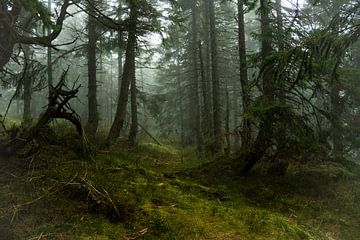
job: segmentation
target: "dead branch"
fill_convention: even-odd
[[[42,113],[37,122],[34,126],[21,132],[19,135],[11,137],[9,141],[5,143],[0,143],[0,156],[5,157],[14,155],[15,153],[23,148],[34,139],[38,138],[41,131],[46,125],[54,119],[64,119],[70,122],[75,126],[78,133],[82,138],[83,142],[84,153],[90,152],[90,148],[82,126],[80,118],[77,114],[71,107],[69,103],[71,99],[76,98],[78,92],[81,85],[75,88],[68,90],[65,83],[66,78],[69,68],[64,71],[59,82],[56,86],[52,88],[50,92],[49,103],[44,113]]]

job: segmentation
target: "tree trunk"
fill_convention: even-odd
[[[273,112],[270,110],[265,110],[262,117],[259,127],[259,131],[255,141],[251,148],[244,152],[240,158],[244,158],[245,164],[240,170],[242,174],[247,174],[260,160],[265,154],[271,143],[271,139],[274,135],[274,129],[273,125],[274,123]],[[270,6],[267,0],[260,0],[260,9],[261,37],[261,53],[262,67],[273,50],[272,45],[272,35],[269,16],[270,12]],[[265,104],[270,104],[274,101],[273,80],[273,75],[271,71],[267,69],[263,75],[261,76],[263,89],[262,98]]]
[[[206,71],[203,59],[203,54],[201,41],[200,40],[198,44],[199,46],[199,57],[200,63],[201,81],[201,85],[203,101],[204,105],[202,121],[203,131],[206,138],[210,137],[211,136],[211,132],[213,128],[211,122],[212,124],[211,105],[211,98],[210,89],[206,75],[205,71]]]
[[[138,129],[138,124],[137,105],[137,94],[136,81],[135,70],[135,66],[134,66],[132,75],[131,80],[131,122],[129,138],[129,145],[131,146],[135,146],[136,144],[136,140]],[[134,63],[135,65],[135,60]]]
[[[341,94],[341,85],[338,71],[341,64],[341,60],[339,58],[333,67],[330,82],[330,89],[331,121],[331,137],[333,144],[333,158],[337,160],[342,157],[344,149],[343,143],[343,126],[342,119],[343,111],[344,107],[340,96]],[[339,14],[340,10],[340,4],[334,4],[333,6],[336,13],[336,17],[340,18]],[[338,32],[340,27],[336,25],[332,27],[332,32]]]
[[[233,111],[233,123],[234,141],[234,145],[233,143],[235,150],[236,150],[240,149],[241,143],[240,133],[239,129],[240,125],[240,110],[238,100],[238,91],[235,90],[239,88],[238,87],[236,83],[232,92]]]
[[[226,87],[226,105],[225,122],[225,127],[226,145],[226,151],[225,151],[227,155],[229,155],[231,151],[230,131],[230,100],[229,96],[228,87]]]
[[[282,5],[281,0],[276,0],[276,5],[275,3],[276,9],[276,13],[277,19],[276,17],[277,24],[277,28],[278,32],[277,37],[278,49],[279,51],[283,51],[285,47],[284,44],[284,33],[283,24],[282,9]]]
[[[276,40],[279,52],[283,52],[285,49],[283,22],[282,9],[282,5],[281,0],[276,0],[275,6],[276,14],[276,21],[277,29]],[[276,131],[276,136],[277,142],[279,146],[279,149],[283,149],[286,145],[287,134],[287,125],[285,124],[280,124]],[[283,76],[278,76],[278,80],[277,78],[278,84],[278,91],[277,93],[279,102],[283,104],[284,106],[286,103],[286,86],[285,81],[287,81],[281,77]]]
[[[220,86],[218,64],[218,51],[216,31],[215,14],[215,7],[214,0],[208,0],[209,20],[210,41],[211,51],[211,72],[212,80],[213,108],[214,138],[214,144],[213,149],[215,153],[223,153],[223,143],[221,113],[221,107]]]
[[[121,84],[123,71],[123,58],[122,60],[123,54],[123,47],[124,49],[123,42],[123,35],[122,31],[119,31],[118,34],[118,94],[120,95]],[[119,9],[118,16],[119,21],[121,21],[121,14],[122,0],[119,0],[118,3],[119,4],[118,9]]]
[[[337,71],[338,67],[339,69],[340,62],[338,62],[335,67],[334,74],[333,72],[332,77],[330,85],[330,93],[331,115],[331,125],[332,127],[331,132],[331,136],[333,144],[333,156],[335,159],[341,157],[342,152],[343,154],[344,147],[342,143],[343,139],[343,134],[342,136],[343,129],[341,117],[343,113],[344,105],[343,107],[342,101],[340,97],[341,85],[339,81],[339,77]]]
[[[198,152],[202,152],[203,148],[203,142],[201,128],[201,111],[199,97],[199,86],[198,63],[198,53],[197,55],[198,49],[197,45],[198,43],[198,38],[197,33],[198,31],[197,26],[196,11],[196,7],[197,6],[193,5],[192,10],[192,31],[191,36],[192,34],[191,49],[191,54],[193,70],[193,76],[192,93],[193,105],[194,109],[190,109],[193,120],[194,121],[192,125],[194,134],[196,139],[197,148]]]
[[[4,66],[8,63],[11,57],[15,44],[16,44],[14,30],[16,21],[20,15],[22,7],[22,4],[16,0],[14,3],[11,10],[9,9],[7,1],[0,1],[0,15],[2,16],[2,20],[0,22],[0,72],[4,71]]]
[[[22,45],[22,46],[24,53],[24,59],[26,66],[24,70],[25,71],[24,75],[23,84],[24,90],[23,95],[24,101],[23,122],[25,126],[27,126],[31,125],[32,118],[31,115],[31,108],[32,88],[32,79],[30,75],[31,55],[31,51],[29,46],[27,45]]]
[[[53,74],[52,63],[52,51],[51,47],[48,47],[47,50],[47,69],[48,85],[49,97],[51,96],[51,92],[53,87],[53,77],[52,72]],[[48,9],[51,13],[51,0],[48,0]],[[49,27],[47,30],[47,34],[50,35],[51,31],[51,30]]]
[[[246,54],[245,30],[244,17],[243,0],[238,0],[238,41],[239,49],[240,71],[240,79],[242,98],[242,111],[243,117],[242,134],[241,132],[242,138],[242,148],[249,149],[252,139],[251,138],[251,124],[250,120],[246,118],[246,115],[249,110],[250,100],[250,96],[248,86],[248,74]]]
[[[126,109],[128,100],[129,90],[129,86],[134,73],[135,73],[135,57],[136,39],[137,17],[137,10],[132,4],[130,8],[129,29],[129,33],[127,43],[125,61],[124,67],[121,84],[120,94],[118,100],[117,111],[107,139],[108,144],[112,144],[119,136],[122,129],[124,125]]]
[[[207,88],[206,92],[207,92],[209,96],[209,101],[208,99],[209,105],[209,118],[207,124],[206,122],[206,126],[208,126],[207,138],[212,137],[213,135],[214,124],[213,121],[213,115],[212,110],[213,112],[212,93],[212,89],[211,68],[211,53],[210,36],[209,25],[210,27],[209,18],[208,4],[207,1],[209,0],[205,0],[204,5],[204,27],[205,31],[204,38],[205,51],[204,56],[205,59],[204,64],[204,72],[205,82],[207,86]]]
[[[181,147],[183,148],[185,144],[185,139],[184,120],[184,104],[183,100],[184,94],[183,87],[181,81],[180,65],[180,61],[181,60],[177,59],[177,63],[176,74],[177,78],[176,79],[179,92],[179,101],[180,119],[180,135]]]
[[[88,120],[86,128],[87,132],[89,136],[94,137],[97,131],[99,121],[97,105],[97,78],[96,73],[97,75],[96,50],[97,37],[96,26],[96,19],[93,18],[92,15],[95,15],[95,10],[92,5],[96,4],[94,0],[90,0],[88,8],[90,13],[88,27]]]

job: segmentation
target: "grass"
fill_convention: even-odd
[[[315,163],[304,165],[292,164],[286,177],[276,177],[257,173],[245,178],[237,178],[231,171],[228,159],[216,161],[207,156],[193,154],[193,149],[178,149],[173,147],[144,143],[130,150],[120,145],[100,154],[92,161],[80,160],[75,147],[69,147],[69,143],[47,145],[36,155],[27,159],[14,159],[0,162],[0,233],[1,239],[189,239],[319,239],[360,240],[360,182],[357,170],[345,168],[336,163]]]

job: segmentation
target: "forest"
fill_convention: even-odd
[[[270,239],[279,240],[360,240],[360,2],[356,0],[0,0],[0,240],[37,240],[46,239],[105,240],[109,239],[222,240]]]

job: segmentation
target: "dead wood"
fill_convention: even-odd
[[[13,156],[17,152],[23,148],[30,142],[34,139],[38,138],[43,128],[54,119],[64,119],[70,122],[75,126],[78,133],[82,138],[84,150],[85,155],[89,152],[89,146],[83,128],[80,118],[76,112],[72,109],[69,103],[71,99],[76,98],[80,85],[71,89],[68,89],[65,83],[67,73],[69,69],[64,71],[59,82],[56,86],[51,89],[49,100],[49,103],[45,111],[41,115],[39,119],[35,125],[27,129],[22,130],[18,135],[11,137],[9,136],[7,142],[0,142],[0,157],[6,157]]]

